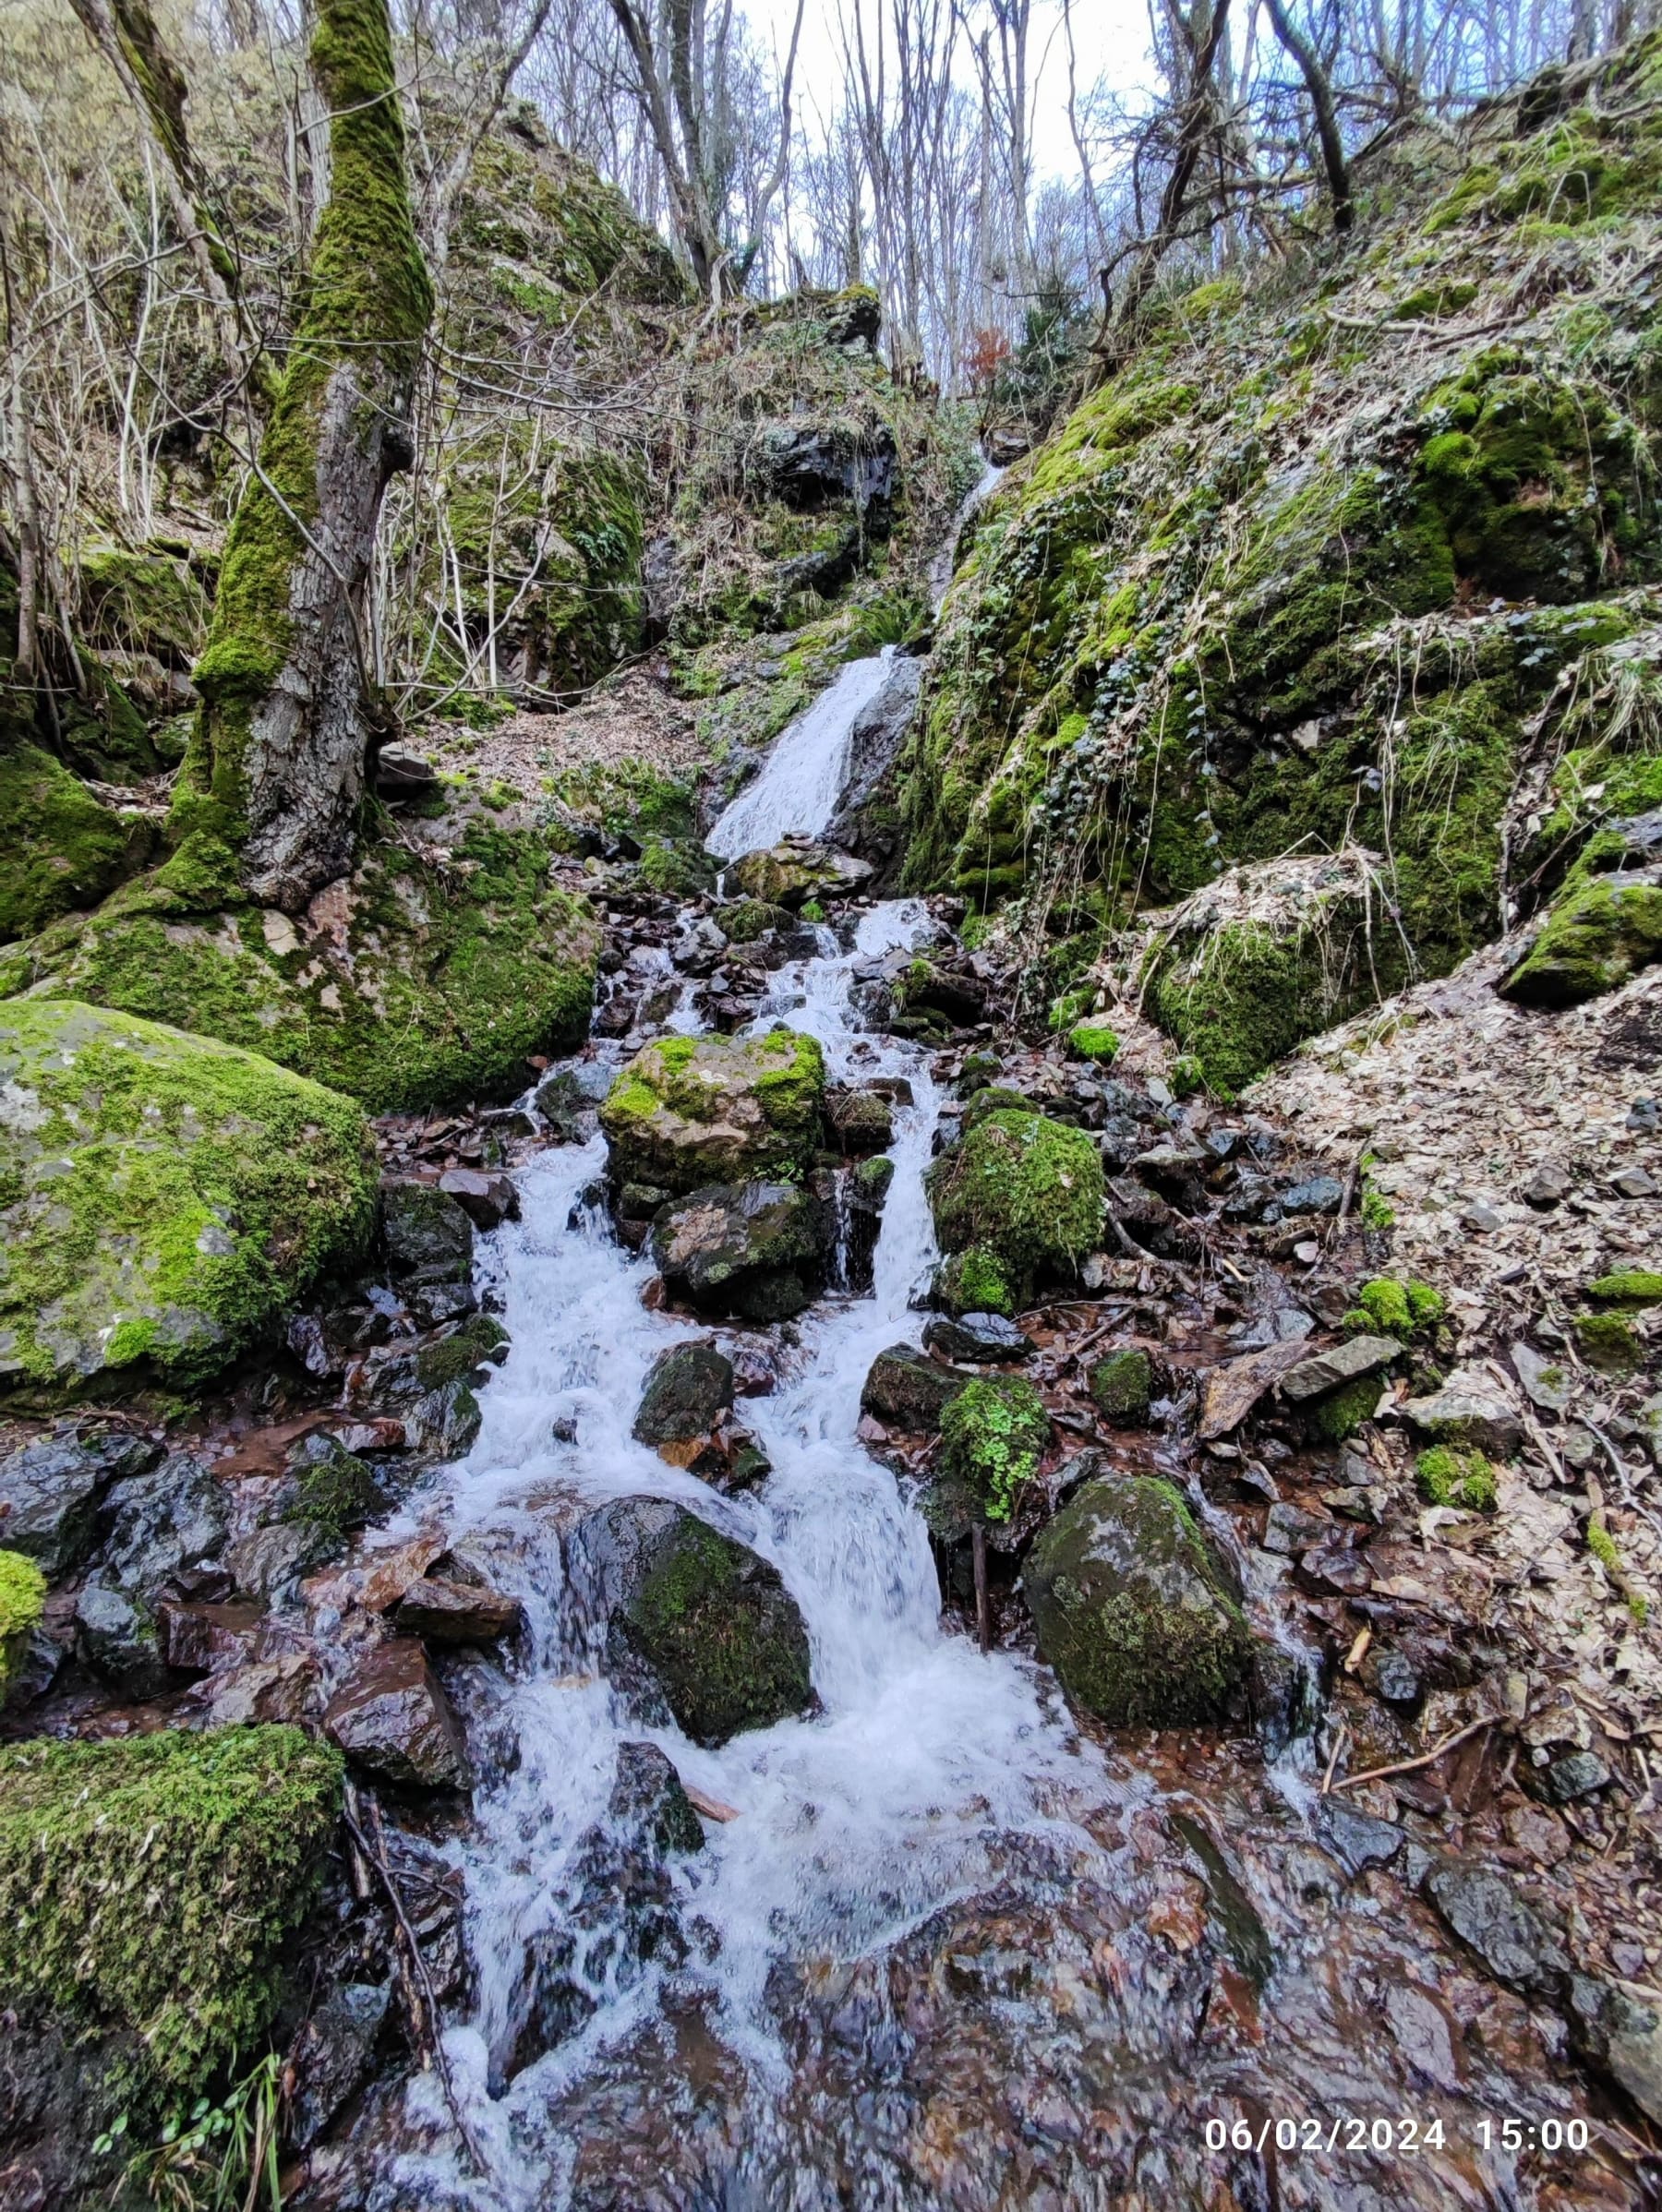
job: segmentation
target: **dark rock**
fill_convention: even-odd
[[[755,1182],[705,1187],[660,1209],[653,1222],[649,1242],[653,1259],[670,1290],[698,1306],[761,1322],[790,1318],[811,1303],[823,1256],[823,1221],[812,1196],[796,1185]]]
[[[315,2141],[367,2080],[373,2065],[375,2047],[390,2008],[391,1981],[379,1984],[345,1983],[328,1990],[307,2017],[295,2053],[295,2086],[292,2101],[289,2134],[295,2149],[304,2150]]]
[[[472,1785],[472,1773],[461,1731],[443,1690],[428,1662],[422,1644],[414,1638],[400,1638],[379,1645],[358,1663],[329,1703],[324,1715],[324,1731],[351,1760],[395,1785],[466,1790]]]
[[[599,1103],[611,1085],[612,1070],[604,1063],[596,1060],[550,1071],[538,1085],[533,1099],[534,1110],[553,1142],[576,1144],[587,1141],[596,1134]]]
[[[1226,1593],[1192,1517],[1177,1492],[1162,1480],[1133,1477],[1089,1483],[1041,1533],[1025,1561],[1021,1584],[1036,1625],[1041,1653],[1054,1666],[1071,1700],[1113,1725],[1175,1725],[1217,1720],[1225,1713],[1243,1681],[1249,1660],[1249,1640],[1240,1609]]]
[[[1153,1389],[1152,1364],[1145,1352],[1132,1348],[1124,1348],[1109,1352],[1091,1365],[1089,1379],[1091,1397],[1105,1419],[1117,1425],[1139,1426],[1148,1421]]]
[[[1376,1646],[1367,1656],[1362,1665],[1362,1678],[1367,1688],[1385,1702],[1404,1708],[1415,1707],[1425,1694],[1425,1685],[1418,1668],[1406,1653],[1394,1648]]]
[[[966,1385],[966,1378],[944,1368],[909,1345],[898,1344],[880,1353],[873,1362],[861,1390],[861,1411],[890,1426],[912,1433],[932,1433],[938,1429],[945,1407]]]
[[[1654,2125],[1662,2126],[1662,2010],[1647,1991],[1630,1990],[1576,1974],[1572,1979],[1570,1997],[1572,2037],[1577,2050],[1612,2078]]]
[[[1343,1198],[1343,1184],[1331,1176],[1319,1175],[1290,1187],[1280,1194],[1272,1210],[1282,1218],[1296,1216],[1337,1214]]]
[[[1371,1868],[1388,1864],[1401,1849],[1405,1838],[1402,1828],[1346,1806],[1341,1798],[1331,1796],[1323,1800],[1321,1824],[1338,1858],[1353,1877]]]
[[[438,788],[439,775],[431,763],[407,747],[394,743],[381,746],[374,756],[373,770],[376,789],[381,796],[393,799],[424,795]]]
[[[796,510],[813,511],[847,499],[862,515],[874,505],[885,506],[894,491],[898,459],[892,432],[884,425],[859,433],[841,422],[816,423],[789,420],[764,424],[754,432],[747,447],[746,474],[753,486]]]
[[[630,1833],[641,1837],[659,1855],[695,1853],[705,1847],[703,1826],[689,1799],[676,1768],[660,1748],[649,1742],[624,1742],[619,1746],[616,1773],[608,1809],[609,1819]]]
[[[165,1595],[191,1594],[180,1579],[205,1561],[217,1561],[224,1544],[229,1518],[223,1491],[210,1470],[187,1453],[174,1454],[153,1472],[126,1480],[114,1495],[110,1532],[97,1567],[77,1595],[76,1620],[81,1648],[89,1662],[127,1698],[138,1701],[159,1695],[168,1685],[168,1671],[159,1635],[158,1607]]]
[[[439,1189],[457,1202],[479,1230],[494,1230],[505,1220],[518,1220],[520,1212],[519,1194],[512,1179],[505,1174],[467,1168],[447,1170],[440,1178]]]
[[[1564,1169],[1555,1163],[1546,1162],[1539,1166],[1522,1186],[1520,1194],[1526,1203],[1538,1210],[1548,1210],[1562,1202],[1573,1187],[1572,1178]]]
[[[830,844],[866,859],[891,860],[897,845],[892,827],[880,822],[872,803],[893,765],[914,716],[920,696],[923,662],[909,655],[896,655],[878,691],[860,711],[850,726],[843,795],[826,834]]]
[[[861,1160],[848,1174],[845,1186],[846,1212],[842,1240],[843,1286],[858,1294],[869,1291],[873,1286],[874,1256],[884,1211],[895,1172],[893,1160],[884,1154]]]
[[[381,1197],[383,1230],[389,1258],[393,1273],[422,1282],[466,1280],[472,1272],[474,1231],[470,1219],[454,1198],[431,1184],[383,1182]]]
[[[1283,1396],[1297,1403],[1324,1395],[1346,1384],[1382,1371],[1402,1354],[1403,1345],[1392,1338],[1359,1335],[1295,1365],[1280,1378]]]
[[[868,1090],[833,1089],[827,1093],[825,1102],[826,1119],[839,1149],[851,1153],[882,1153],[893,1140],[893,1112],[888,1100]]]
[[[1275,1554],[1293,1555],[1319,1543],[1331,1533],[1331,1523],[1324,1517],[1308,1511],[1288,1501],[1278,1501],[1268,1508],[1262,1548]]]
[[[608,1619],[608,1670],[622,1675],[625,1688],[640,1670],[690,1738],[707,1747],[808,1709],[813,1701],[807,1634],[799,1610],[772,1565],[668,1501],[632,1497],[611,1501],[586,1517],[572,1533],[568,1548],[573,1581],[592,1607]]]
[[[519,1601],[483,1583],[471,1583],[429,1574],[412,1583],[396,1604],[391,1617],[397,1629],[441,1644],[487,1644],[512,1634],[522,1625],[524,1615]]]
[[[1027,1358],[1035,1350],[1032,1341],[1015,1323],[1003,1316],[982,1313],[968,1313],[957,1318],[937,1316],[924,1325],[923,1344],[947,1360],[976,1364],[990,1364]]]
[[[1434,1863],[1425,1877],[1424,1888],[1448,1927],[1480,1960],[1497,1979],[1523,1995],[1559,1996],[1566,1987],[1571,1964],[1556,1934],[1503,1875],[1449,1859]]]
[[[151,1466],[161,1449],[143,1436],[120,1428],[86,1433],[71,1430],[22,1446],[0,1462],[0,1546],[33,1558],[52,1583],[79,1568],[92,1548],[100,1504],[112,1485]]]
[[[1580,1749],[1553,1761],[1536,1776],[1540,1794],[1550,1803],[1562,1805],[1587,1797],[1608,1785],[1612,1778],[1609,1770],[1593,1751]]]
[[[708,1437],[734,1403],[735,1383],[733,1365],[709,1340],[676,1345],[660,1354],[650,1371],[632,1432],[636,1440],[656,1448]]]

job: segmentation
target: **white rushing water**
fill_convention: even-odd
[[[945,1630],[922,1518],[856,1438],[861,1385],[877,1352],[919,1331],[907,1292],[935,1249],[923,1182],[939,1101],[923,1053],[902,1041],[853,1028],[848,997],[855,960],[921,940],[933,925],[920,905],[874,908],[861,920],[853,954],[837,953],[780,970],[761,1026],[782,1017],[821,1038],[832,1080],[905,1075],[916,1102],[897,1112],[896,1167],[868,1297],[826,1299],[803,1319],[776,1393],[741,1403],[775,1469],[760,1493],[731,1500],[664,1463],[629,1433],[652,1360],[694,1326],[641,1306],[650,1263],[625,1251],[581,1196],[604,1165],[600,1143],[547,1153],[522,1178],[523,1218],[492,1241],[513,1350],[484,1396],[485,1418],[475,1449],[445,1477],[440,1507],[452,1540],[483,1545],[528,1606],[533,1656],[512,1679],[482,1668],[465,1701],[474,1749],[493,1778],[476,1794],[474,1833],[461,1848],[478,1993],[475,2016],[447,2038],[452,2076],[490,2171],[488,2182],[405,2158],[391,2180],[403,2204],[432,2197],[512,2208],[558,2205],[562,2156],[545,2118],[549,2098],[655,2014],[668,1990],[703,1992],[720,2035],[764,2084],[782,2063],[765,1994],[774,1963],[847,1960],[869,1954],[995,1876],[1007,1836],[1046,1834],[1088,1856],[1093,1848],[1066,1816],[1065,1799],[1097,1770],[1043,1703],[1038,1670]],[[701,1749],[670,1726],[646,1729],[573,1649],[555,1519],[572,1495],[673,1497],[775,1563],[807,1620],[820,1713]],[[687,1780],[739,1809],[674,1875],[696,1943],[685,1966],[607,1972],[595,1987],[600,2008],[581,2032],[488,2096],[489,2055],[508,2024],[529,1942],[561,1922],[573,1846],[605,1809],[621,1741],[656,1740]],[[411,2094],[438,2118],[431,2078]]]
[[[894,649],[886,646],[880,655],[847,663],[834,682],[783,730],[753,780],[740,792],[709,832],[705,841],[710,851],[728,860],[773,845],[788,835],[819,836],[828,827],[848,779],[850,734],[857,715],[877,693],[887,675]]]
[[[984,461],[982,475],[960,504],[950,533],[931,559],[928,575],[932,609],[938,615],[952,583],[957,563],[957,551],[966,523],[990,497],[1006,472]]]

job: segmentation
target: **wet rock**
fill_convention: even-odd
[[[453,1460],[464,1456],[477,1437],[483,1417],[476,1396],[465,1378],[459,1378],[421,1396],[411,1408],[407,1426],[413,1440],[422,1450],[440,1460]]]
[[[825,1104],[826,1121],[839,1148],[848,1153],[881,1153],[886,1149],[893,1138],[893,1114],[889,1101],[871,1090],[835,1089],[827,1093]]]
[[[861,1411],[889,1426],[911,1433],[932,1433],[937,1430],[945,1406],[965,1386],[966,1378],[952,1373],[909,1345],[900,1344],[881,1352],[873,1362],[861,1390]]]
[[[355,1762],[394,1785],[464,1790],[472,1786],[472,1773],[459,1725],[419,1641],[401,1637],[379,1646],[358,1663],[328,1704],[323,1725],[330,1738]]]
[[[520,1212],[519,1194],[512,1179],[505,1174],[467,1168],[447,1170],[440,1178],[439,1189],[460,1204],[476,1228],[490,1232],[506,1220],[518,1220]]]
[[[392,1987],[390,1981],[379,1984],[345,1983],[328,1990],[307,2017],[295,2053],[295,2086],[290,2109],[289,2134],[295,2148],[304,2150],[313,2144],[367,2080],[373,2065],[375,2047],[388,2013]]]
[[[794,918],[787,908],[759,900],[741,898],[720,908],[717,918],[718,925],[731,944],[751,944],[772,931],[788,932],[794,927]]]
[[[1422,1435],[1433,1440],[1478,1448],[1497,1459],[1508,1458],[1521,1446],[1524,1432],[1521,1418],[1494,1384],[1478,1376],[1457,1370],[1436,1392],[1406,1401],[1398,1410],[1402,1418]]]
[[[612,1069],[598,1060],[553,1070],[539,1082],[532,1104],[548,1136],[559,1144],[580,1144],[588,1141],[597,1128],[597,1109],[612,1081]]]
[[[650,1371],[632,1432],[636,1440],[655,1448],[707,1438],[734,1402],[735,1381],[732,1364],[709,1340],[676,1345],[660,1354]]]
[[[1281,1376],[1281,1393],[1295,1404],[1319,1397],[1350,1383],[1383,1371],[1402,1353],[1403,1345],[1393,1338],[1358,1335],[1333,1348],[1297,1364]]]
[[[159,1455],[160,1446],[127,1429],[84,1432],[70,1430],[22,1446],[0,1462],[0,1546],[35,1559],[49,1581],[59,1581],[80,1566],[92,1549],[100,1505],[112,1485],[151,1466]]]
[[[1153,1389],[1153,1367],[1147,1353],[1133,1348],[1123,1348],[1110,1352],[1091,1364],[1088,1380],[1091,1397],[1103,1417],[1115,1425],[1138,1426],[1148,1422]]]
[[[773,848],[752,852],[732,862],[727,872],[726,883],[750,898],[794,911],[809,901],[849,896],[863,888],[873,878],[873,865],[812,839],[788,837]]]
[[[1331,1523],[1325,1518],[1284,1500],[1273,1503],[1268,1508],[1262,1547],[1274,1554],[1294,1555],[1319,1543],[1331,1533]]]
[[[1349,1873],[1355,1876],[1371,1868],[1388,1865],[1401,1849],[1405,1838],[1402,1828],[1349,1807],[1341,1798],[1331,1796],[1322,1801],[1321,1826],[1337,1857]]]
[[[652,1257],[670,1291],[700,1307],[763,1323],[790,1318],[811,1303],[824,1251],[824,1220],[811,1195],[793,1184],[755,1182],[701,1188],[658,1212],[648,1238]]]
[[[1480,1960],[1496,1979],[1523,1995],[1559,1996],[1566,1987],[1571,1964],[1556,1934],[1503,1875],[1451,1860],[1436,1861],[1425,1876],[1424,1890],[1449,1928]]]
[[[860,857],[880,861],[891,859],[900,842],[895,829],[870,808],[894,762],[915,713],[921,685],[923,661],[909,655],[896,655],[878,691],[857,714],[849,728],[848,758],[843,794],[827,832],[827,841]]]
[[[611,1501],[585,1518],[572,1533],[569,1546],[574,1578],[608,1621],[608,1665],[629,1684],[634,1661],[685,1733],[700,1745],[717,1746],[737,1734],[807,1710],[813,1701],[807,1634],[799,1610],[772,1565],[668,1501],[633,1497]]]
[[[1556,1805],[1570,1803],[1596,1793],[1608,1785],[1613,1776],[1602,1760],[1591,1750],[1577,1750],[1552,1761],[1542,1770],[1524,1769],[1525,1778],[1533,1778],[1535,1787],[1547,1801]]]
[[[677,1769],[659,1747],[648,1742],[624,1742],[619,1747],[615,1777],[608,1809],[609,1820],[646,1843],[660,1856],[694,1853],[705,1848],[703,1826],[686,1794]]]
[[[520,1601],[484,1583],[468,1582],[431,1573],[410,1584],[393,1608],[391,1617],[398,1629],[440,1644],[489,1644],[515,1632],[524,1620]]]
[[[342,1554],[345,1539],[340,1531],[310,1521],[283,1521],[255,1530],[228,1546],[223,1562],[234,1578],[237,1589],[278,1605],[294,1597],[303,1578]]]
[[[1425,1684],[1418,1668],[1405,1652],[1391,1647],[1376,1645],[1367,1654],[1362,1665],[1362,1679],[1366,1687],[1384,1702],[1408,1710],[1417,1705],[1425,1694]]]
[[[1198,1433],[1200,1442],[1216,1441],[1236,1428],[1281,1376],[1300,1362],[1302,1355],[1298,1340],[1276,1342],[1210,1370],[1205,1379]]]
[[[110,1533],[95,1569],[78,1593],[75,1617],[80,1646],[87,1660],[127,1698],[138,1701],[162,1694],[169,1679],[159,1631],[158,1609],[165,1595],[192,1595],[185,1581],[191,1572],[217,1561],[224,1545],[228,1516],[223,1492],[210,1470],[188,1454],[175,1454],[151,1473],[125,1481],[113,1495]]]
[[[1343,1199],[1343,1184],[1332,1176],[1318,1175],[1283,1190],[1265,1215],[1265,1219],[1336,1214]]]
[[[1652,2123],[1662,2127],[1662,2010],[1648,1991],[1632,1990],[1577,1975],[1571,1984],[1571,2014],[1573,2039],[1579,2050],[1614,2080]]]
[[[805,1170],[819,1142],[825,1080],[823,1053],[816,1039],[780,1028],[765,1036],[668,1038],[648,1045],[620,1071],[600,1109],[614,1184],[639,1183],[680,1195],[716,1184]]]
[[[430,1184],[390,1181],[383,1183],[381,1196],[383,1232],[390,1263],[394,1274],[416,1281],[435,1283],[468,1280],[473,1268],[474,1234],[472,1220],[455,1198]]]
[[[1247,1669],[1250,1644],[1243,1616],[1225,1592],[1186,1506],[1170,1484],[1148,1477],[1088,1483],[1041,1533],[1026,1559],[1021,1585],[1037,1629],[1041,1653],[1055,1670],[1071,1700],[1113,1725],[1174,1725],[1218,1720],[1230,1706]]]
[[[846,1216],[842,1251],[844,1287],[858,1294],[869,1291],[873,1285],[874,1258],[884,1211],[891,1187],[895,1172],[893,1160],[883,1154],[860,1160],[848,1174],[846,1184]]]
[[[1035,1350],[1031,1340],[1012,1321],[1002,1315],[971,1312],[958,1317],[936,1316],[924,1325],[923,1344],[947,1360],[973,1364],[992,1364],[1027,1358]]]

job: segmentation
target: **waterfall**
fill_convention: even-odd
[[[847,663],[834,682],[784,729],[754,779],[731,802],[705,839],[709,850],[727,860],[775,844],[787,835],[820,836],[829,824],[847,781],[850,732],[856,717],[876,694],[887,674],[894,649],[886,646],[880,655]]]

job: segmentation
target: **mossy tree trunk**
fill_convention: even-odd
[[[209,643],[194,676],[202,703],[175,801],[169,882],[185,896],[220,896],[238,885],[256,899],[293,913],[349,868],[369,755],[382,715],[367,655],[363,620],[376,531],[387,482],[412,460],[410,415],[432,308],[432,290],[413,223],[386,0],[318,0],[310,54],[312,74],[330,115],[331,197],[320,219],[296,331],[257,463],[229,534]]]

